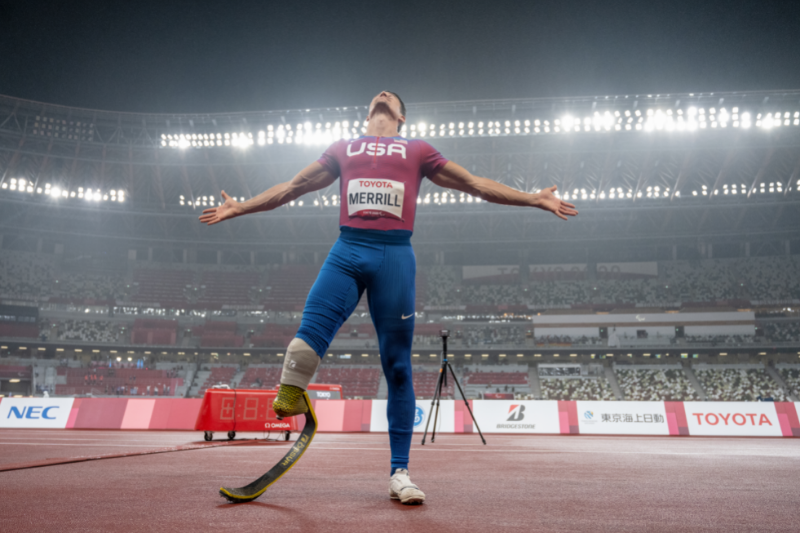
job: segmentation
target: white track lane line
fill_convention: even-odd
[[[800,449],[792,453],[749,453],[693,452],[623,451],[567,450],[519,450],[497,449],[487,449],[485,450],[462,450],[467,453],[501,453],[538,454],[584,454],[607,455],[649,455],[702,456],[741,456],[786,457],[800,457]],[[371,451],[390,452],[390,448],[368,448],[311,446],[308,450],[333,451],[351,450],[358,451]],[[415,452],[445,452],[452,453],[453,450],[418,447],[411,449]],[[252,447],[230,447],[225,451],[253,451]]]

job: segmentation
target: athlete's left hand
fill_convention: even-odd
[[[240,203],[230,196],[223,190],[221,194],[224,203],[220,206],[204,210],[199,218],[200,222],[210,226],[229,219],[242,215],[243,211]]]
[[[544,189],[538,194],[538,200],[537,207],[552,212],[564,220],[568,220],[566,216],[574,216],[578,215],[578,212],[573,204],[564,201],[555,196],[554,192],[557,190],[557,186],[554,186]]]

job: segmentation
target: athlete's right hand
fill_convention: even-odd
[[[221,193],[222,198],[226,201],[220,206],[211,208],[204,210],[199,219],[200,223],[205,223],[210,226],[216,224],[225,220],[230,219],[243,214],[242,205],[223,191]]]

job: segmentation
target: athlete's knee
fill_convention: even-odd
[[[387,384],[398,386],[412,382],[412,373],[411,366],[409,361],[390,360],[384,364],[384,371],[387,382]]]
[[[307,342],[302,339],[296,337],[290,342],[285,355],[283,368],[281,378],[281,384],[291,385],[306,390],[320,363],[321,358]]]

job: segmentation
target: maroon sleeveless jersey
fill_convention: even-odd
[[[342,139],[331,145],[318,160],[330,174],[340,177],[340,225],[360,229],[389,230],[413,230],[418,194],[422,178],[435,176],[448,161],[434,147],[422,140],[410,140],[400,137],[383,137],[364,136],[351,140]]]

